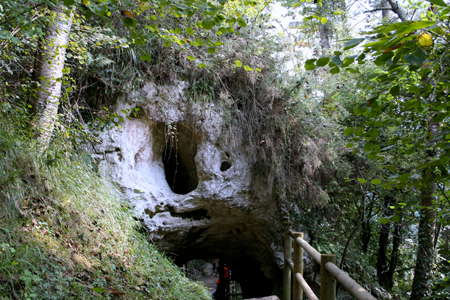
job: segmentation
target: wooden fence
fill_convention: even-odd
[[[284,240],[284,263],[283,286],[283,300],[302,300],[304,295],[311,300],[336,300],[336,282],[339,282],[342,287],[354,297],[359,300],[377,300],[373,296],[355,281],[350,276],[335,265],[335,254],[321,254],[302,238],[304,233],[289,231]],[[305,250],[314,261],[320,265],[320,298],[315,294],[303,277],[303,256]]]

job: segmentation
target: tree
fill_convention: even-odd
[[[357,55],[341,57],[342,53],[338,51],[334,57],[308,60],[305,66],[308,70],[328,64],[331,73],[337,73],[343,70],[356,73],[360,72],[354,63],[364,64],[372,62],[374,70],[370,73],[369,82],[360,82],[360,88],[365,90],[366,94],[360,102],[354,103],[350,110],[354,123],[344,131],[366,153],[367,157],[386,171],[383,180],[377,180],[376,184],[395,195],[396,190],[411,193],[414,197],[391,205],[394,209],[419,215],[418,226],[416,262],[411,294],[411,299],[421,299],[431,294],[432,268],[435,259],[434,246],[434,238],[437,213],[443,210],[448,212],[449,204],[436,190],[437,186],[448,186],[448,166],[450,154],[448,145],[449,109],[450,56],[448,52],[450,37],[450,30],[447,22],[450,16],[449,6],[442,1],[430,1],[428,13],[421,20],[405,21],[378,26],[369,35],[359,39],[353,39],[346,42],[344,49],[348,50],[367,40],[362,52]],[[389,1],[394,12],[403,20],[401,11],[394,1]],[[380,270],[386,267],[386,259],[380,258]],[[386,230],[381,244],[385,243]]]
[[[49,27],[47,36],[45,41],[47,45],[43,48],[41,72],[40,75],[40,84],[37,103],[37,116],[36,127],[38,134],[38,139],[41,149],[45,150],[50,141],[57,116],[60,99],[64,64],[66,57],[66,51],[73,19],[74,12],[73,8],[69,8],[62,4],[58,4],[52,11],[51,23]]]

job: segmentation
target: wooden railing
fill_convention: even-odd
[[[377,300],[373,296],[355,281],[350,276],[335,265],[335,254],[321,254],[303,239],[304,233],[289,231],[284,240],[284,263],[283,286],[283,300],[302,300],[304,295],[311,300],[336,300],[336,281],[348,292],[354,297],[359,300]],[[303,259],[304,251],[306,251],[314,261],[320,265],[320,298],[315,294],[312,289],[305,280],[303,276]]]

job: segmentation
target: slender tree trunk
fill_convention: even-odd
[[[400,223],[396,223],[394,227],[392,249],[389,262],[389,268],[387,274],[387,278],[386,282],[387,284],[386,288],[389,290],[392,290],[394,283],[394,274],[398,264],[399,264],[399,253],[402,237],[401,228],[402,230],[402,224]]]
[[[371,229],[371,225],[369,221],[368,220],[364,220],[361,225],[362,226],[361,239],[361,249],[363,253],[367,253],[371,237],[372,232]]]
[[[387,251],[389,244],[389,238],[391,225],[389,221],[388,223],[380,225],[379,239],[378,248],[376,268],[377,270],[377,276],[379,284],[385,288],[389,285],[388,278],[389,263],[388,262]],[[387,217],[391,216],[393,214],[389,208],[392,202],[392,197],[388,196],[385,196],[383,206],[384,216]]]
[[[327,22],[326,24],[321,24],[319,25],[320,43],[322,50],[322,54],[324,54],[325,55],[331,47],[330,44],[330,36],[331,32],[330,30],[330,26]]]
[[[384,8],[389,8],[390,6],[389,2],[386,0],[381,0],[380,3],[380,8],[382,8],[382,23],[384,23],[388,21],[389,20],[390,10]]]
[[[431,293],[431,288],[430,284],[433,261],[434,261],[434,239],[435,229],[436,213],[433,207],[433,196],[435,189],[435,185],[432,179],[432,171],[429,167],[423,173],[425,181],[421,189],[421,198],[420,219],[418,231],[418,244],[412,289],[410,300],[417,300],[422,299]]]
[[[372,235],[372,227],[370,222],[371,222],[373,206],[374,198],[372,198],[367,208],[367,212],[365,208],[364,207],[362,212],[361,231],[361,249],[363,253],[367,253],[368,251],[369,245]],[[365,201],[365,199],[362,200]]]
[[[330,40],[332,32],[331,24],[330,23],[329,17],[327,22],[323,24],[321,21],[319,24],[319,33],[320,43],[322,55],[327,55],[331,47]],[[327,16],[327,12],[329,9],[330,4],[328,0],[326,1],[322,1],[322,4],[319,5],[319,14],[324,17]]]
[[[73,10],[66,7],[60,3],[53,11],[53,19],[48,31],[46,41],[47,45],[43,49],[43,55],[40,76],[40,86],[37,103],[37,119],[35,123],[38,140],[42,151],[46,149],[50,141],[53,131],[57,115],[61,93],[61,89],[66,50],[72,23],[73,15]]]

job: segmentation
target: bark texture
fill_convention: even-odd
[[[391,227],[391,223],[380,224],[380,229],[378,246],[377,261],[377,273],[378,281],[380,285],[386,288],[389,284],[389,278],[388,274],[389,266],[387,252],[389,244],[389,238]],[[385,217],[389,217],[392,216],[392,212],[389,208],[393,201],[392,197],[386,196],[384,199],[383,208]]]
[[[43,49],[43,55],[40,77],[40,87],[37,104],[37,118],[36,125],[38,141],[43,151],[49,144],[55,124],[61,95],[61,89],[66,50],[73,19],[73,10],[68,8],[63,5],[58,5],[53,11],[53,19],[48,31],[46,41],[47,45]]]
[[[380,4],[380,8],[382,8],[382,22],[384,22],[388,21],[390,16],[389,11],[390,13],[389,9],[383,9],[391,6],[387,0],[381,0]]]
[[[420,219],[418,233],[418,243],[416,263],[414,274],[414,278],[412,287],[411,300],[419,300],[431,294],[431,276],[434,254],[434,239],[435,229],[436,213],[433,207],[433,194],[435,189],[435,185],[431,180],[433,174],[431,170],[428,169],[424,171],[424,178],[430,179],[422,186],[421,193],[421,200]]]

